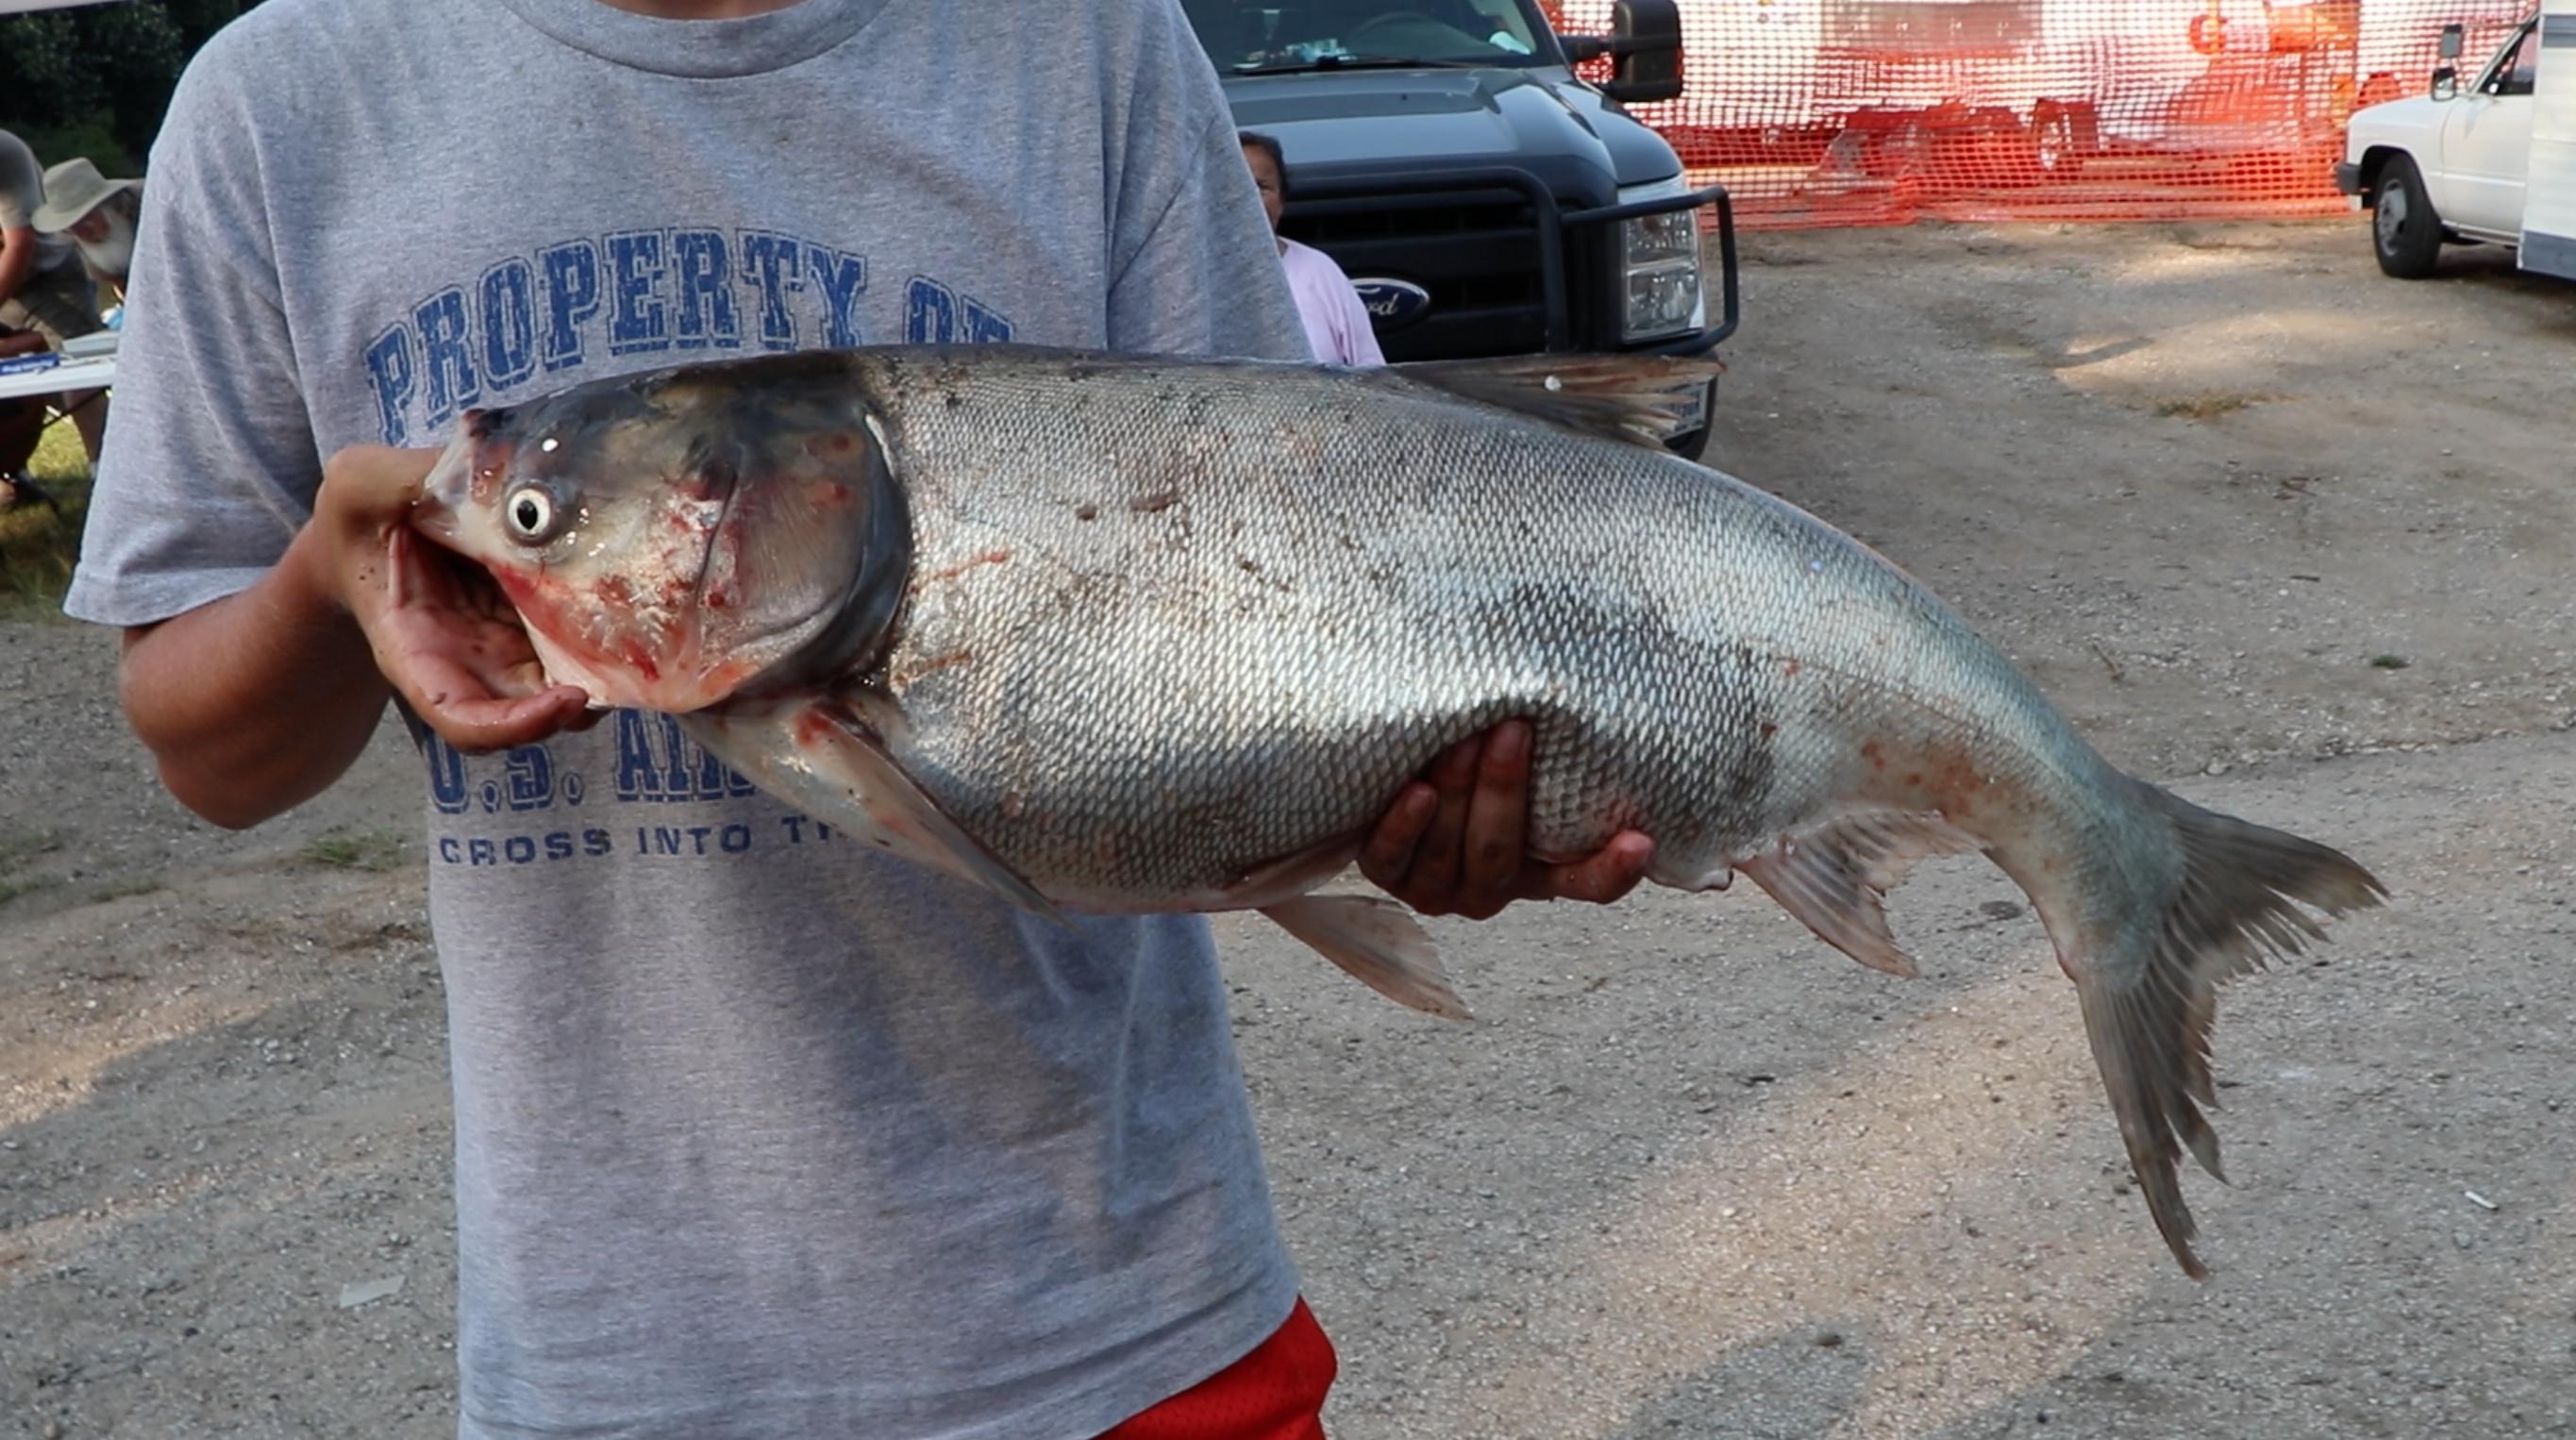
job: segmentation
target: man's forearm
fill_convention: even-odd
[[[127,631],[119,681],[129,723],[157,759],[164,785],[193,811],[221,827],[243,828],[272,817],[321,792],[347,770],[371,739],[390,693],[360,627],[323,587],[307,537],[301,537],[278,565],[249,589],[160,623]]]

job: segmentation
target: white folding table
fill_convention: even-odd
[[[112,354],[92,358],[65,361],[48,367],[0,373],[0,399],[101,389],[112,385],[116,360]]]

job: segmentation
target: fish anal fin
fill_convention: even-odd
[[[1330,838],[1307,848],[1252,867],[1215,897],[1206,908],[1219,909],[1261,908],[1275,902],[1296,898],[1343,871],[1358,855],[1366,837],[1361,833]]]
[[[1814,933],[1864,965],[1904,979],[1917,973],[1912,959],[1893,942],[1881,901],[1919,860],[1929,855],[1978,851],[1985,843],[1931,812],[1873,810],[1851,812],[1782,839],[1772,850],[1736,862],[1736,866]]]
[[[1405,1006],[1447,1019],[1464,1020],[1472,1018],[1463,1000],[1453,991],[1431,941],[1407,908],[1393,900],[1361,895],[1303,895],[1263,907],[1260,912],[1372,989]]]
[[[1724,370],[1723,363],[1708,357],[1550,354],[1546,355],[1410,362],[1389,367],[1382,373],[1428,385],[1456,396],[1501,407],[1587,433],[1657,448],[1682,421],[1704,388]]]

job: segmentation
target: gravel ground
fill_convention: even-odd
[[[2572,739],[2568,373],[2576,288],[2518,276],[2504,251],[2459,251],[2434,282],[2383,280],[2353,223],[2083,229],[1942,227],[1753,237],[1713,463],[1787,495],[1910,566],[2020,660],[2110,758],[2202,802],[2342,845],[2391,883],[2393,907],[2343,924],[2329,949],[2229,988],[2217,1041],[2233,1187],[2189,1179],[2214,1276],[2197,1285],[2176,1273],[2132,1189],[2064,984],[2016,890],[1982,862],[1932,862],[1890,904],[1924,976],[1896,982],[1826,950],[1751,888],[1436,925],[1479,1022],[1447,1026],[1389,1007],[1259,926],[1223,922],[1242,1045],[1289,1233],[1344,1368],[1330,1419],[1337,1437],[2576,1436],[2576,1004],[2564,989],[2576,758]],[[390,727],[347,783],[249,835],[210,831],[165,799],[113,710],[111,642],[69,623],[10,622],[0,644],[0,1436],[447,1436],[453,1270],[442,999],[420,907],[417,762]]]

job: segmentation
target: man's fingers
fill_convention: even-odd
[[[325,462],[323,487],[333,513],[349,524],[398,522],[422,493],[423,484],[441,452],[434,448],[401,448],[358,444],[337,451]]]
[[[457,749],[477,753],[532,743],[565,730],[597,723],[583,691],[549,683],[518,617],[480,569],[419,537],[404,520],[441,451],[353,445],[328,460],[316,520],[327,517],[337,539],[340,599],[353,611],[387,680],[422,720]]]
[[[557,687],[533,697],[500,699],[456,699],[444,696],[425,697],[413,706],[424,721],[460,752],[476,754],[536,743],[568,728],[583,715],[587,699],[577,688]]]
[[[1583,861],[1545,868],[1539,875],[1535,898],[1577,900],[1603,904],[1616,903],[1636,887],[1651,863],[1654,847],[1652,838],[1640,832],[1628,831],[1615,836],[1601,851]]]
[[[1477,767],[1461,846],[1463,867],[1458,884],[1467,907],[1489,915],[1517,896],[1524,865],[1531,741],[1528,724],[1515,720],[1498,725],[1489,735]]]
[[[1483,736],[1473,736],[1454,745],[1433,764],[1429,782],[1439,798],[1432,821],[1413,850],[1411,865],[1403,881],[1412,903],[1421,909],[1426,901],[1437,906],[1434,913],[1445,912],[1461,871],[1460,850],[1475,792],[1475,779],[1484,745]]]
[[[1408,784],[1389,807],[1363,846],[1359,862],[1363,875],[1373,883],[1391,891],[1403,884],[1418,844],[1438,810],[1438,794],[1430,785],[1418,781]]]
[[[386,534],[382,582],[374,594],[388,610],[420,607],[434,596],[437,577],[420,553],[419,542],[408,528],[397,526]],[[362,586],[371,580],[369,568],[361,566],[355,577]]]
[[[1592,857],[1562,865],[1543,865],[1527,856],[1529,786],[1535,737],[1528,721],[1512,720],[1451,747],[1430,768],[1427,785],[1417,781],[1400,795],[1363,846],[1361,866],[1368,878],[1420,912],[1488,919],[1518,899],[1569,899],[1605,904],[1624,898],[1644,877],[1654,854],[1653,838],[1639,831],[1622,831]]]
[[[570,725],[588,709],[588,695],[578,687],[547,683],[533,657],[522,662],[504,651],[504,637],[456,633],[448,613],[394,610],[382,615],[369,633],[380,672],[422,720],[461,749],[470,743],[487,749],[496,742],[485,732],[498,724],[506,734],[497,744],[521,744]],[[543,725],[533,736],[521,725]]]
[[[311,526],[323,543],[323,582],[339,604],[356,612],[416,598],[427,578],[402,546],[410,533],[404,521],[438,455],[437,450],[355,445],[334,453],[325,463],[323,481],[316,495]]]

